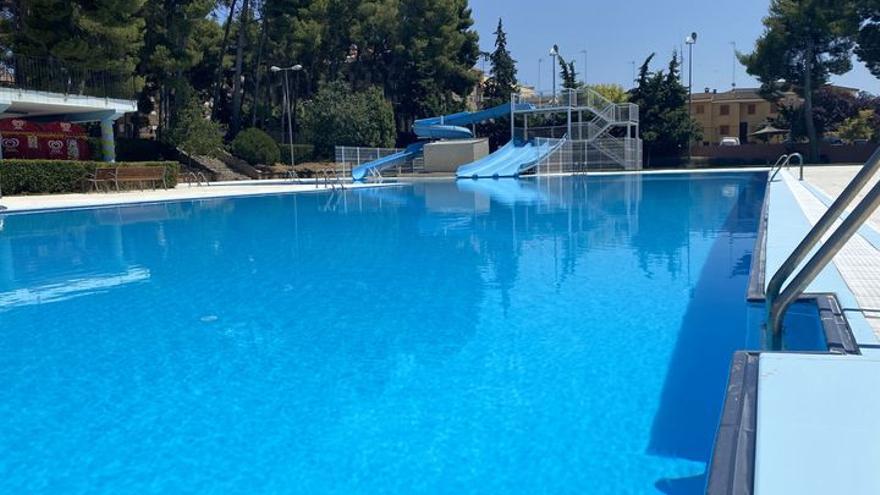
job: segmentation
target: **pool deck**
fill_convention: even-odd
[[[72,194],[3,196],[0,200],[0,211],[8,213],[73,208],[83,208],[170,201],[210,199],[229,197],[253,196],[290,193],[323,191],[331,188],[323,184],[316,186],[313,180],[304,179],[300,182],[284,180],[260,180],[214,182],[206,186],[192,186],[185,184],[178,184],[175,188],[104,193],[100,192]],[[392,185],[394,183],[355,183],[347,182],[343,185],[346,189]]]
[[[862,355],[783,353],[761,353],[759,364],[754,494],[794,493],[805,494],[845,493],[850,494],[880,493],[880,427],[877,422],[880,412],[880,395],[875,393],[880,373],[880,314],[870,310],[880,308],[880,236],[873,225],[865,225],[809,287],[808,292],[836,293]],[[830,194],[838,194],[857,171],[857,167],[829,167],[825,169],[807,169],[803,183],[792,174],[784,171],[768,190],[769,211],[767,230],[767,279],[778,268],[832,201]]]

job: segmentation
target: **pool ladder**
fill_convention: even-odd
[[[862,199],[796,275],[783,289],[784,284],[845,211],[858,194],[880,169],[880,147],[878,147],[861,169],[789,256],[773,276],[768,285],[766,295],[766,306],[768,314],[767,329],[773,348],[780,348],[783,318],[790,305],[796,301],[818,275],[833,259],[840,250],[870,217],[880,204],[880,182],[874,185]]]
[[[804,157],[799,153],[794,153],[790,154],[782,154],[771,169],[772,173],[769,180],[773,181],[777,175],[782,169],[783,167],[790,168],[791,162],[792,159],[797,158],[799,162],[799,180],[803,180]]]
[[[317,171],[315,177],[315,187],[318,188],[322,179],[323,179],[324,187],[335,190],[338,186],[339,189],[345,189],[343,181],[335,169],[329,170],[325,169],[320,172],[320,177]]]

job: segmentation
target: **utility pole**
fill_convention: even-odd
[[[689,67],[688,90],[688,111],[689,119],[692,118],[692,86],[693,64],[693,47],[696,43],[698,34],[693,32],[686,38],[685,42],[689,48]],[[688,156],[689,162],[692,158],[692,144],[691,135],[689,135],[688,142]]]
[[[549,53],[551,57],[552,61],[552,94],[553,102],[556,103],[556,77],[557,57],[559,56],[558,45],[554,44]]]
[[[287,73],[291,71],[298,72],[304,69],[301,64],[296,64],[289,67],[283,68],[276,66],[271,66],[270,71],[275,73],[279,72],[283,72],[284,81],[283,92],[283,110],[286,114],[290,158],[290,164],[292,168],[295,165],[294,152],[294,142],[292,121],[290,108],[290,97],[289,82]],[[285,118],[283,114],[281,118]]]
[[[581,50],[582,55],[583,53],[584,59],[583,73],[582,77],[583,81],[583,84],[586,88],[587,84],[587,69],[588,57],[587,50]]]
[[[732,71],[732,87],[735,91],[736,87],[736,77],[737,55],[736,42],[732,40],[731,45],[733,50]]]

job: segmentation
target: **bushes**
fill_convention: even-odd
[[[204,110],[195,99],[190,98],[184,106],[174,116],[172,126],[168,133],[167,139],[170,144],[179,148],[189,155],[201,155],[215,157],[223,146],[223,134],[218,123],[206,118]]]
[[[393,109],[390,102],[384,97],[381,89],[375,87],[362,91],[353,91],[347,83],[337,81],[323,86],[305,107],[304,123],[307,136],[314,145],[316,157],[332,158],[335,145],[379,147],[392,147],[395,139],[395,127]]]
[[[261,130],[256,128],[249,128],[239,133],[234,139],[231,144],[231,151],[233,155],[243,159],[252,165],[263,164],[268,165],[272,165],[280,161],[280,151],[277,144],[273,138]]]
[[[154,166],[165,166],[166,181],[169,187],[176,185],[180,165],[176,162],[132,162],[111,164],[111,163],[88,161],[36,160],[21,160],[11,159],[0,161],[0,185],[4,194],[45,194],[83,192],[85,187],[85,179],[94,172],[97,167]]]

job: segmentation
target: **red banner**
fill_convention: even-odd
[[[3,151],[3,158],[75,160],[88,160],[91,156],[87,135],[85,130],[82,126],[67,122],[60,122],[38,123],[21,119],[5,119],[0,121],[0,133]]]

